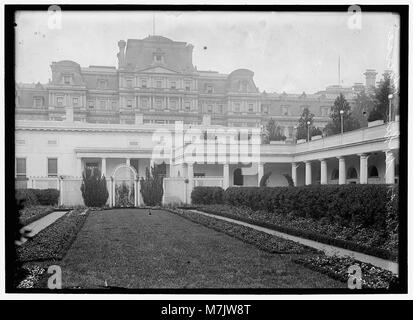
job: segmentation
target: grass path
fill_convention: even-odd
[[[194,223],[171,213],[160,210],[153,210],[151,215],[147,215],[147,210],[139,209],[116,209],[91,213],[66,256],[61,262],[63,287],[99,288],[106,283],[110,286],[135,288],[335,288],[344,287],[344,284],[296,264],[291,261],[292,255],[271,254],[260,250],[254,246],[243,242],[227,235]]]

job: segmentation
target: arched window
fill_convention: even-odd
[[[238,168],[234,170],[234,175],[233,184],[238,186],[242,186],[243,184],[243,179],[242,170],[239,168]]]
[[[379,177],[378,171],[376,166],[370,166],[368,172],[368,176],[369,178],[374,177]]]
[[[338,180],[339,176],[339,170],[337,169],[335,169],[332,171],[331,180]]]
[[[347,172],[347,179],[357,179],[357,172],[355,168],[354,167],[350,167]]]

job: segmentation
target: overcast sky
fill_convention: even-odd
[[[155,17],[155,34],[164,36],[176,41],[184,41],[194,45],[193,63],[200,70],[212,70],[227,74],[238,68],[245,68],[253,70],[255,83],[261,91],[296,93],[306,92],[311,93],[324,89],[327,85],[338,84],[338,59],[340,55],[342,85],[351,85],[355,82],[364,82],[364,69],[376,69],[380,76],[388,64],[389,35],[395,27],[399,26],[398,16],[389,14],[362,13],[362,29],[350,29],[348,25],[349,13],[272,13],[248,12],[244,13],[216,12],[156,12]],[[48,16],[46,12],[20,12],[16,17],[16,82],[37,82],[46,83],[51,76],[50,65],[52,61],[72,60],[84,67],[91,65],[117,66],[118,40],[141,39],[153,33],[153,12],[62,12],[62,29],[49,29],[48,24]],[[398,53],[398,35],[396,41],[396,57]]]

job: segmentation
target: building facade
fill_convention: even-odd
[[[46,84],[16,84],[16,186],[23,188],[59,188],[61,205],[83,204],[80,192],[81,175],[85,168],[99,168],[108,179],[108,188],[111,194],[107,204],[115,205],[113,194],[116,180],[132,181],[145,175],[145,169],[158,165],[164,177],[164,202],[189,202],[192,188],[200,185],[235,186],[257,186],[265,173],[271,172],[268,186],[288,186],[287,174],[298,185],[338,183],[396,183],[398,175],[398,159],[399,137],[398,120],[304,143],[297,143],[292,139],[293,129],[305,107],[315,115],[314,126],[323,127],[329,120],[329,111],[339,93],[344,94],[352,106],[358,92],[372,90],[375,85],[376,71],[366,70],[366,85],[358,83],[351,87],[332,86],[313,94],[261,93],[253,81],[254,72],[240,68],[227,75],[212,71],[199,71],[192,63],[193,46],[184,42],[176,42],[160,36],[150,36],[141,40],[119,41],[118,67],[91,66],[83,69],[74,61],[52,62],[52,79]],[[261,140],[252,137],[253,133],[260,135],[261,126],[272,117],[284,128],[287,141],[281,144],[261,144]],[[240,145],[248,145],[247,160],[239,160]],[[190,156],[195,149],[208,157],[194,160]],[[138,189],[140,184],[135,182],[136,204],[141,204]],[[116,174],[121,167],[133,169],[120,176]],[[244,138],[239,133],[250,130]]]

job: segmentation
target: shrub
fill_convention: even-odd
[[[17,202],[22,202],[20,203],[24,206],[32,206],[37,205],[40,203],[39,202],[34,191],[34,189],[16,189],[15,194],[15,195]]]
[[[221,204],[223,200],[223,189],[220,187],[205,187],[199,186],[194,188],[191,194],[192,203],[195,204]]]
[[[58,203],[60,191],[56,189],[33,189],[34,193],[35,194],[40,205],[44,205],[46,206],[53,205],[57,205]]]
[[[142,195],[145,205],[152,206],[162,205],[163,189],[163,178],[161,174],[159,174],[157,167],[151,167],[151,171],[146,167],[146,177],[141,179],[141,189],[140,191]]]
[[[373,109],[370,113],[368,117],[368,122],[370,122],[378,120],[383,120],[385,119],[384,115],[375,109]]]
[[[100,171],[96,169],[92,170],[87,167],[83,174],[83,179],[81,187],[82,196],[84,201],[85,205],[91,207],[102,207],[105,205],[109,195],[108,193],[106,180],[104,176],[101,176]]]
[[[292,188],[290,187],[260,187],[228,188],[224,193],[223,199],[225,203],[236,206],[245,206],[255,210],[263,210],[271,212],[276,212],[283,215],[292,215],[316,219],[324,218],[323,221],[336,222],[346,226],[372,228],[379,231],[385,230],[388,209],[387,204],[391,199],[391,194],[388,185],[359,185],[316,185]]]

